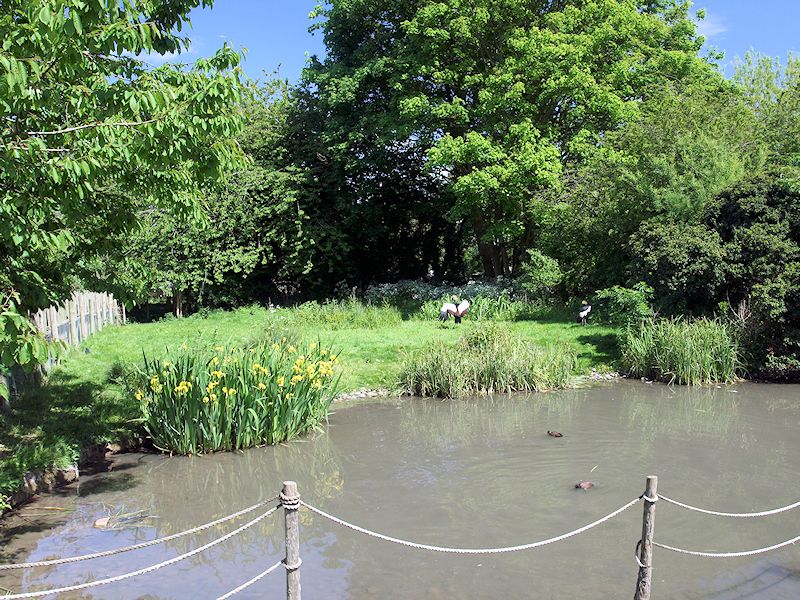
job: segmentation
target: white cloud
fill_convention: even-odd
[[[722,19],[712,14],[706,13],[705,19],[697,21],[697,33],[705,37],[707,40],[728,31],[728,27]]]

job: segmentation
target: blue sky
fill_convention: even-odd
[[[306,59],[306,53],[322,55],[325,50],[320,32],[312,36],[307,30],[309,25],[308,15],[318,0],[216,0],[213,9],[198,9],[192,12],[192,29],[187,32],[194,42],[189,52],[181,57],[181,61],[191,61],[198,57],[211,54],[226,41],[238,49],[247,47],[248,53],[244,65],[245,72],[252,77],[260,77],[264,70],[271,72],[280,67],[280,74],[293,82],[298,79]],[[696,0],[694,9],[705,8],[708,16],[700,25],[700,30],[707,38],[707,44],[726,52],[724,64],[726,74],[731,75],[736,56],[742,56],[751,48],[766,54],[777,56],[784,60],[789,51],[800,51],[800,0]]]

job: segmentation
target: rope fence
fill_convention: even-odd
[[[712,552],[688,550],[654,541],[655,509],[658,502],[663,501],[683,509],[708,515],[737,518],[769,517],[800,507],[800,501],[778,508],[758,512],[742,513],[724,512],[700,508],[657,494],[657,477],[649,476],[643,493],[610,513],[588,524],[555,537],[513,546],[478,548],[460,548],[419,543],[394,537],[365,528],[328,513],[300,499],[296,483],[287,481],[279,494],[231,514],[187,530],[131,546],[76,556],[13,564],[0,564],[0,572],[16,569],[27,569],[72,563],[120,554],[153,546],[201,532],[263,508],[278,500],[278,504],[228,533],[185,553],[144,568],[114,576],[65,587],[0,596],[0,600],[17,600],[65,594],[116,582],[150,573],[197,555],[240,534],[283,508],[284,512],[286,554],[284,559],[272,565],[245,582],[216,599],[228,600],[266,577],[283,566],[286,572],[286,596],[288,600],[300,600],[300,525],[298,515],[301,508],[338,525],[379,540],[415,549],[442,553],[468,555],[500,554],[535,549],[562,541],[586,532],[614,518],[642,501],[643,505],[642,536],[637,542],[635,556],[639,570],[636,589],[635,600],[649,600],[651,596],[653,554],[654,547],[685,555],[713,558],[730,558],[754,556],[789,546],[800,541],[800,535],[774,545],[753,550],[732,552]]]
[[[339,525],[369,536],[389,542],[413,548],[443,553],[464,554],[498,554],[533,549],[564,540],[589,530],[613,518],[639,502],[642,497],[637,497],[611,513],[587,525],[564,534],[544,540],[515,546],[491,548],[457,548],[437,546],[412,542],[392,537],[369,530],[340,519],[304,502],[300,503],[310,511]]]

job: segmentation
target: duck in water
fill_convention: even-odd
[[[588,481],[581,481],[577,483],[573,486],[577,489],[587,490],[591,489],[595,487],[595,483]]]

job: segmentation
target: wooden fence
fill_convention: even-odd
[[[111,324],[124,324],[126,320],[125,307],[110,294],[104,293],[82,292],[76,292],[71,299],[60,305],[41,309],[31,315],[31,319],[49,340],[56,341],[62,341],[68,345],[77,347],[86,339],[96,332]]]

